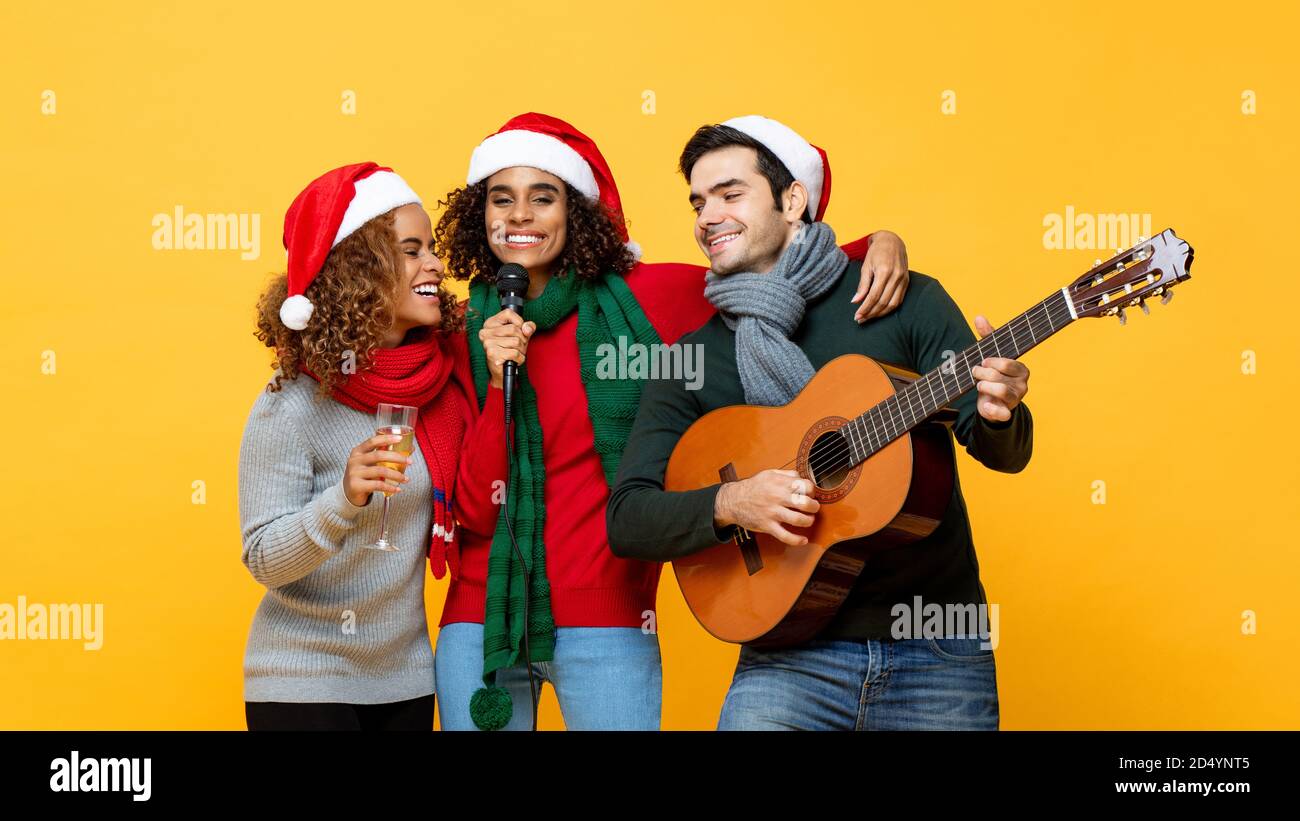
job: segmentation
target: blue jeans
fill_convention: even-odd
[[[998,730],[999,714],[993,651],[980,648],[980,638],[938,638],[864,642],[816,640],[793,648],[763,651],[744,646],[719,718],[718,730]]]
[[[553,660],[532,664],[540,695],[541,682],[551,682],[568,730],[658,730],[661,723],[662,673],[658,636],[635,627],[559,627]],[[482,685],[483,655],[483,625],[471,623],[453,623],[441,628],[437,638],[435,661],[437,704],[443,730],[476,730],[469,714],[470,698]],[[510,691],[514,712],[506,730],[527,730],[532,726],[528,673],[522,662],[516,667],[497,671],[496,684]]]

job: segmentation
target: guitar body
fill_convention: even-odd
[[[810,467],[810,454],[820,437],[823,441],[814,455],[826,460],[827,434],[886,399],[917,375],[851,353],[828,362],[789,404],[778,407],[743,405],[717,409],[698,419],[679,440],[666,468],[665,488],[671,491],[690,490],[748,477],[770,468],[792,469],[815,483],[814,495],[822,505],[811,528],[786,528],[809,538],[805,546],[791,547],[764,533],[744,534],[740,540],[718,545],[672,562],[676,579],[694,615],[711,634],[724,641],[770,647],[798,644],[813,637],[833,618],[857,580],[871,551],[900,547],[932,533],[948,507],[954,481],[948,429],[935,421],[922,424],[856,466],[831,476]]]

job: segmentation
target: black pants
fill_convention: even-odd
[[[357,730],[370,731],[432,731],[436,696],[431,695],[399,702],[378,704],[314,703],[246,702],[246,720],[249,731]]]

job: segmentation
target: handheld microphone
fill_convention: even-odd
[[[512,310],[519,315],[524,304],[529,284],[529,275],[527,269],[517,263],[506,263],[500,267],[497,275],[496,284],[500,297],[500,305],[503,310]],[[506,419],[506,425],[510,424],[515,386],[517,379],[517,363],[510,361],[504,363],[502,385]]]

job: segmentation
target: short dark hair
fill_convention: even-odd
[[[777,211],[782,211],[781,200],[783,194],[795,181],[795,177],[773,152],[760,142],[747,134],[729,126],[717,124],[700,126],[688,141],[679,158],[679,169],[688,182],[694,166],[705,154],[728,147],[737,146],[753,148],[757,155],[757,171],[768,181]],[[802,222],[812,223],[806,208],[801,216]]]

